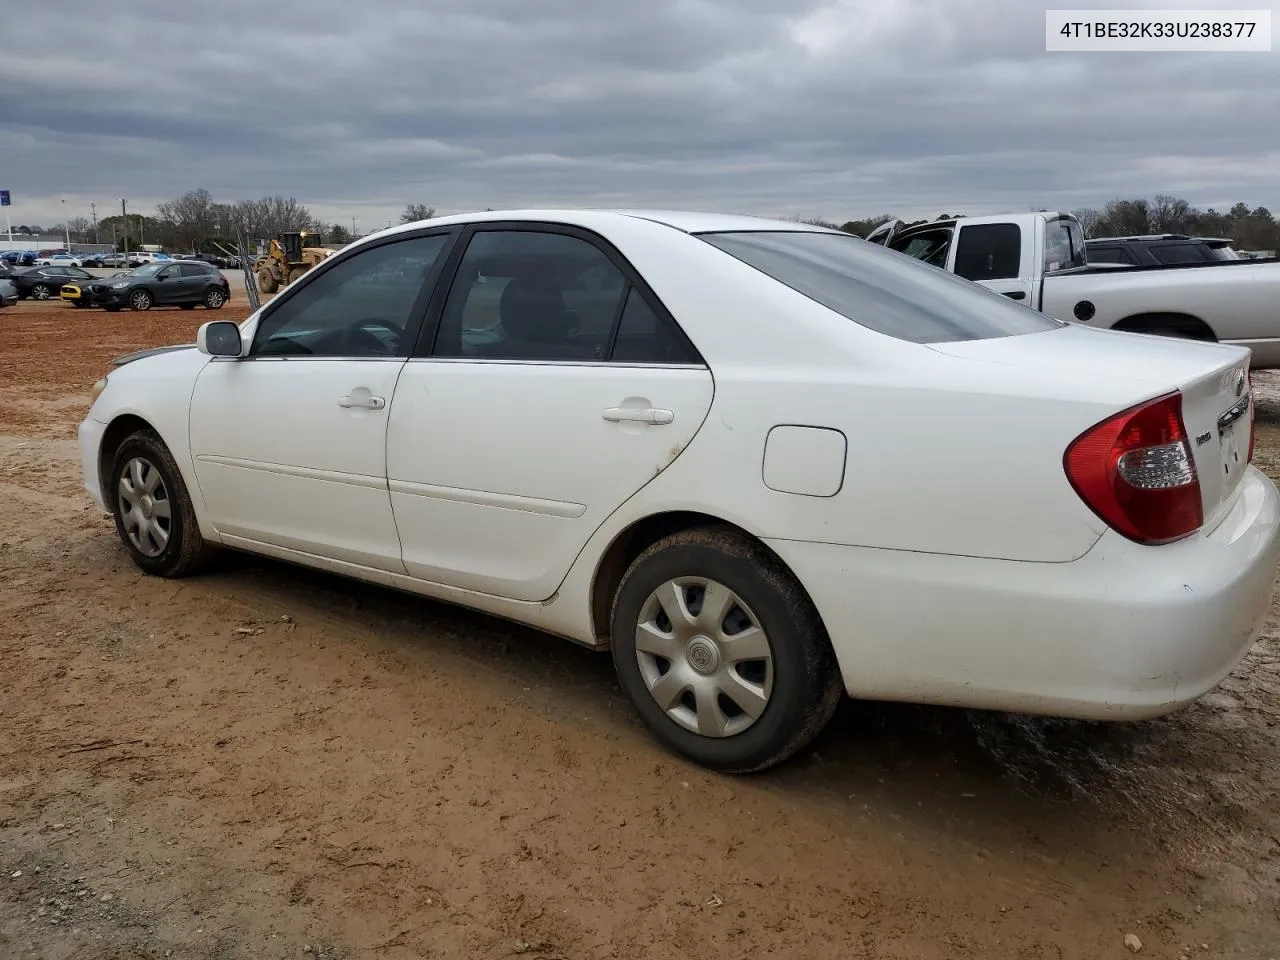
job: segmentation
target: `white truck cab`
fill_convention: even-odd
[[[1251,348],[1253,368],[1280,367],[1280,262],[1257,263],[1243,260],[1151,267],[1088,264],[1083,227],[1072,215],[1052,211],[943,220],[906,226],[899,220],[883,224],[866,238],[981,284],[1058,319],[1113,329],[1233,343]]]

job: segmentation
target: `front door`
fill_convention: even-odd
[[[544,600],[554,593],[588,539],[612,512],[674,461],[699,429],[712,402],[711,373],[670,317],[620,256],[591,236],[551,226],[483,226],[471,235],[444,304],[433,343],[425,343],[401,374],[390,419],[387,463],[391,500],[409,574],[425,580],[520,600]]]
[[[405,572],[387,490],[385,450],[386,429],[398,376],[413,342],[451,234],[439,232],[401,238],[359,250],[316,271],[263,308],[248,358],[211,360],[197,380],[191,408],[191,444],[196,473],[212,521],[222,534],[394,572]]]

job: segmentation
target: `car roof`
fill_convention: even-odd
[[[577,209],[547,208],[530,208],[474,212],[440,217],[392,228],[388,231],[380,231],[381,235],[419,227],[424,223],[441,224],[495,221],[557,222],[588,227],[604,227],[611,221],[642,219],[665,225],[688,233],[756,230],[839,233],[840,231],[796,221],[743,215],[706,212],[652,209],[581,208]]]

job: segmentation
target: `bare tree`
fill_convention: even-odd
[[[409,203],[401,214],[400,219],[400,224],[406,224],[433,218],[436,212],[434,207],[418,203]]]
[[[92,225],[89,219],[82,217],[75,217],[68,220],[66,226],[69,230],[72,238],[74,242],[87,243],[93,242],[92,229]]]

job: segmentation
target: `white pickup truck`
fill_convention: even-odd
[[[1253,368],[1280,367],[1280,262],[1257,263],[1247,260],[1154,267],[1089,264],[1086,259],[1084,231],[1078,221],[1068,214],[1042,212],[942,220],[905,227],[897,220],[879,226],[866,238],[989,287],[1055,318],[1104,328],[1226,342],[1251,348]]]

